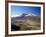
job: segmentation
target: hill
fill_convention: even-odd
[[[37,16],[33,14],[22,14],[21,16],[15,17],[11,17],[11,24],[13,27],[13,25],[21,28],[19,29],[21,30],[39,30],[40,28],[40,16]],[[12,29],[13,31],[13,28]],[[15,28],[15,30],[16,30],[16,29]]]

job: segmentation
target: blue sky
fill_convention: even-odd
[[[18,16],[24,13],[27,14],[31,14],[31,13],[36,15],[39,16],[40,14],[41,8],[40,7],[36,7],[28,6],[13,6],[12,4],[11,8],[11,12],[13,17],[16,16]]]

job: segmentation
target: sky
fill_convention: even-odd
[[[13,6],[12,4],[11,9],[11,15],[12,17],[22,15],[23,13],[28,14],[33,14],[39,16],[41,11],[41,8],[40,7],[36,7],[28,6]]]

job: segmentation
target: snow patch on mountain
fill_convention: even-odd
[[[13,17],[18,17],[22,15],[12,15],[14,16],[10,16]]]
[[[27,16],[38,16],[32,13],[30,14],[24,15]]]
[[[27,16],[38,16],[32,13],[30,14],[23,14],[25,15],[21,14],[17,15],[17,14],[10,17],[16,17]]]

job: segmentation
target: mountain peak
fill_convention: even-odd
[[[24,13],[20,15],[14,15],[11,17],[20,17],[31,16],[38,16],[32,13],[28,14]]]
[[[30,14],[25,15],[28,16],[38,16],[32,13]]]

